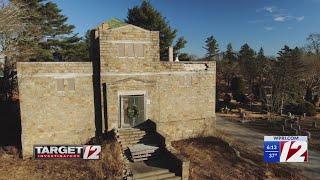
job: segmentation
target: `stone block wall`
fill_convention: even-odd
[[[125,26],[113,29],[109,29],[103,26],[101,26],[96,30],[98,34],[99,38],[100,55],[101,67],[101,72],[107,71],[110,72],[141,72],[146,70],[151,71],[153,70],[153,63],[158,64],[160,60],[159,49],[159,32],[155,31],[150,31],[131,25],[125,25]],[[144,57],[118,57],[118,44],[138,44],[143,45]]]
[[[23,157],[31,157],[33,150],[33,145],[48,144],[84,144],[95,135],[94,112],[93,96],[92,73],[92,67],[91,63],[78,62],[80,63],[62,62],[57,63],[51,62],[44,62],[38,63],[29,62],[27,63],[18,63],[17,66],[20,103],[22,134],[21,136],[22,142]]]
[[[194,64],[189,64],[186,69],[183,62],[178,63],[163,63],[158,65],[154,72],[132,73],[117,73],[107,72],[102,75],[102,83],[106,84],[107,88],[106,92],[102,92],[107,94],[106,98],[107,106],[105,109],[108,115],[104,118],[107,125],[107,130],[120,128],[120,103],[119,96],[123,93],[131,93],[144,94],[146,99],[146,118],[156,122],[157,128],[167,138],[174,140],[182,139],[199,135],[207,135],[214,131],[215,123],[215,62],[202,62],[194,63],[195,68],[189,68]],[[198,69],[201,64],[206,64],[205,69]]]

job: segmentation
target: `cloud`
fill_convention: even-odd
[[[303,21],[305,17],[303,16],[299,16],[301,17],[295,17],[295,18],[298,22]]]
[[[277,9],[277,7],[275,6],[265,6],[265,7],[257,9],[256,8],[256,12],[267,12],[272,13],[276,11]]]
[[[271,31],[275,29],[272,27],[265,27],[264,29],[267,31]]]
[[[299,22],[303,21],[304,20],[304,16],[297,16],[299,17],[288,15],[275,15],[273,19],[274,21],[279,22],[284,22],[290,20],[295,20]]]
[[[273,13],[276,8],[275,6],[266,6],[268,7],[264,7],[263,9],[268,12],[271,13]]]
[[[283,22],[287,20],[289,18],[287,16],[283,16],[279,15],[274,17],[274,21],[281,22]]]

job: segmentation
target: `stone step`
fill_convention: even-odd
[[[121,129],[117,130],[116,134],[130,134],[143,133],[147,133],[145,131],[138,129]]]
[[[131,160],[134,162],[138,162],[150,160],[155,159],[159,157],[158,154],[155,154],[155,155],[147,157],[137,158]]]
[[[157,176],[155,175],[166,173],[170,171],[167,169],[158,169],[160,170],[156,170],[143,173],[134,174],[133,176],[135,179],[140,178],[148,177],[153,176]]]
[[[181,180],[182,178],[178,176],[174,176],[174,177],[165,178],[162,180]]]
[[[130,152],[137,152],[149,150],[156,150],[160,148],[156,146],[147,145],[143,144],[138,144],[136,145],[135,145],[131,147],[130,148]]]
[[[144,138],[148,138],[144,135],[140,136],[133,136],[123,137],[119,137],[116,139],[120,142],[127,141],[137,140],[140,140]]]
[[[135,154],[131,154],[131,157],[134,158],[148,157],[158,155],[159,153],[159,151],[155,151],[157,152],[145,153]]]
[[[138,156],[142,154],[150,154],[158,152],[156,148],[155,150],[145,150],[133,152],[131,152],[132,157],[133,156]]]
[[[174,178],[176,177],[174,173],[168,172],[164,173],[155,175],[148,176],[141,178],[137,178],[137,180],[161,180],[170,178]]]
[[[137,144],[141,141],[139,140],[134,140],[136,141],[121,142],[119,143],[123,146],[128,146],[126,147],[131,146]]]
[[[156,142],[150,137],[151,138],[146,138],[138,140],[122,141],[117,141],[120,142],[121,145],[125,147],[132,146],[137,144],[141,144],[152,145],[157,146],[160,144]]]
[[[145,132],[133,132],[131,133],[117,133],[117,135],[116,133],[117,137],[129,137],[138,136],[136,137],[142,136],[148,134]]]

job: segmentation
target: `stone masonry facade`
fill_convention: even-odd
[[[150,31],[128,24],[113,28],[104,23],[92,31],[93,43],[91,52],[92,62],[62,62],[18,63],[17,67],[21,109],[22,139],[23,156],[32,156],[32,149],[34,144],[84,144],[95,135],[97,123],[101,123],[102,131],[106,132],[116,129],[123,128],[121,118],[122,114],[120,98],[125,95],[142,95],[144,99],[144,106],[145,120],[149,119],[156,123],[157,131],[163,135],[168,143],[171,141],[201,135],[209,135],[214,131],[215,123],[215,68],[215,62],[176,62],[160,61],[159,50],[159,33],[155,31]],[[98,90],[94,90],[93,76],[94,72],[99,72],[99,85]],[[97,121],[96,107],[101,108],[101,122]],[[101,101],[95,101],[94,97],[101,97]],[[98,91],[101,96],[94,96]]]

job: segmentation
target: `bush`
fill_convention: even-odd
[[[315,95],[313,101],[313,105],[317,106],[319,103],[319,96],[317,95]]]
[[[235,99],[236,95],[241,94],[243,94],[245,88],[244,86],[244,82],[242,78],[240,77],[235,77],[233,78],[232,78],[231,82],[231,86],[230,88],[232,92],[233,97],[234,97]]]
[[[312,90],[309,88],[307,88],[306,95],[305,96],[305,100],[312,103],[313,99]]]
[[[229,104],[231,101],[231,96],[229,94],[225,94],[223,100],[224,98],[224,103]]]
[[[234,99],[238,102],[245,104],[248,104],[250,101],[248,97],[244,94],[242,93],[238,93],[237,95],[236,93]]]
[[[306,101],[304,102],[299,104],[298,107],[298,113],[299,115],[303,115],[305,112],[307,116],[315,116],[316,114],[316,109],[314,105],[311,103]]]
[[[285,112],[290,112],[297,115],[303,115],[305,112],[307,116],[312,116],[316,115],[316,110],[315,106],[311,103],[307,101],[303,101],[305,102],[302,102],[298,104],[294,104],[292,103],[285,106]]]

